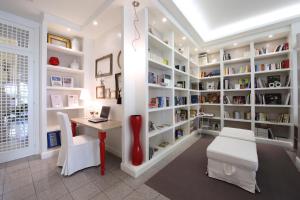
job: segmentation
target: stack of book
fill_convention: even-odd
[[[289,65],[289,60],[287,59],[285,60],[280,61],[282,62],[276,63],[267,63],[255,64],[255,70],[256,72],[265,71],[277,70],[281,69],[285,69],[289,68],[290,64]]]
[[[165,74],[157,75],[156,73],[152,72],[148,72],[148,83],[154,84],[158,84],[164,86],[170,86],[171,80],[171,75],[167,74]]]
[[[175,106],[182,105],[186,105],[187,103],[187,97],[183,96],[176,96],[174,97],[175,105]]]
[[[237,73],[236,68],[232,67],[226,67],[224,70],[224,75],[228,75],[237,74],[247,73],[250,72],[250,65],[246,65],[244,66],[240,66],[238,71]]]
[[[156,108],[169,107],[170,105],[170,97],[157,97],[153,98],[150,98],[149,104],[149,108]]]

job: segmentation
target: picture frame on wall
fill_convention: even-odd
[[[62,87],[62,77],[60,76],[52,75],[54,76],[50,76],[50,78],[51,86],[56,87]]]
[[[63,77],[62,81],[63,83],[63,87],[73,87],[74,83],[74,79],[71,77]]]
[[[96,99],[104,99],[105,97],[105,86],[97,86],[96,89]]]
[[[102,77],[111,76],[113,72],[113,54],[109,54],[96,60],[95,63],[95,77],[98,78]]]
[[[47,38],[47,42],[54,45],[67,48],[71,48],[71,40],[65,37],[59,36],[60,35],[56,35],[49,33],[48,32]]]

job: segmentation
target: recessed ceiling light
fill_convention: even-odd
[[[186,40],[186,37],[184,36],[183,35],[182,40]]]
[[[236,46],[239,44],[237,43],[232,44],[235,46]]]
[[[196,48],[193,50],[197,52],[199,50]]]
[[[162,18],[162,22],[165,22],[163,23],[167,22],[167,18],[163,17],[165,18]]]
[[[66,30],[70,32],[72,30],[70,28],[66,28],[68,29]]]
[[[122,36],[122,34],[121,33],[117,33],[117,37],[121,38]]]
[[[98,24],[98,23],[95,19],[93,22],[94,27],[95,26],[99,25]]]
[[[271,33],[268,37],[268,38],[272,38],[273,36]]]
[[[210,52],[210,49],[207,49],[207,52]]]

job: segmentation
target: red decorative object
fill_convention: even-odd
[[[130,118],[130,123],[133,133],[133,138],[132,155],[132,164],[136,166],[142,164],[143,159],[143,155],[142,148],[140,142],[140,133],[142,122],[142,116],[140,115],[131,115]]]
[[[59,65],[59,61],[58,57],[50,57],[49,60],[49,64],[51,65],[55,65],[55,66]]]

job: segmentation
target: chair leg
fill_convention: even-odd
[[[259,188],[257,183],[256,182],[255,189],[259,194],[261,192],[260,188]]]

